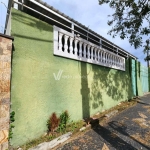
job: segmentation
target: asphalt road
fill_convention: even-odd
[[[109,120],[105,125],[100,125],[100,124],[96,127],[86,132],[82,135],[77,137],[72,140],[70,140],[64,144],[60,145],[56,148],[54,149],[61,150],[150,150],[150,94],[148,94],[140,98],[140,100],[136,105],[132,107],[127,109],[111,118]]]

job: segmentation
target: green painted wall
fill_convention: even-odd
[[[142,87],[142,88],[143,93],[145,93],[149,91],[149,87],[148,74],[148,67],[144,66],[141,64],[140,65],[140,79]]]
[[[12,9],[12,34],[15,38],[14,43],[14,47],[12,65],[11,99],[12,103],[11,109],[16,112],[13,134],[13,138],[10,143],[14,146],[17,146],[29,141],[40,136],[46,132],[46,122],[52,112],[57,112],[59,115],[63,110],[68,110],[72,120],[82,119],[100,111],[108,109],[122,101],[129,99],[133,96],[130,77],[129,62],[126,62],[126,70],[125,72],[103,67],[97,65],[93,65],[77,61],[55,56],[53,56],[53,27],[22,12]],[[60,76],[60,80],[55,80],[54,76]]]
[[[137,94],[137,84],[136,71],[136,61],[132,59],[130,59],[131,64],[130,62],[131,68],[131,72],[132,86],[134,96],[138,95]]]

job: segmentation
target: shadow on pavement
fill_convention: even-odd
[[[137,150],[137,149],[128,143],[123,140],[115,134],[114,136],[113,133],[109,130],[102,126],[99,125],[95,128],[92,129],[98,134],[106,141],[114,148],[118,150],[124,149],[125,150]]]
[[[131,137],[131,135],[127,133],[126,128],[127,130],[127,127],[120,123],[116,121],[112,121],[108,123],[109,126],[115,130],[123,135],[124,135],[133,140],[137,142],[142,146],[148,149],[150,149],[150,147],[147,146],[142,143],[133,137]]]
[[[99,120],[97,119],[92,121],[91,122],[91,126],[94,131],[103,139],[107,142],[114,148],[118,150],[138,150],[140,146],[141,149],[141,147],[149,150],[150,148],[146,145],[137,140],[136,138],[132,137],[131,136],[128,132],[127,134],[127,126],[124,125],[124,124],[117,121],[112,121],[108,123],[108,126],[104,127],[99,124]],[[136,149],[135,147],[131,146],[133,145],[136,145]],[[130,143],[133,143],[131,145]]]

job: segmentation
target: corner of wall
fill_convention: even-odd
[[[0,73],[1,71],[0,76],[0,148],[1,150],[5,150],[8,149],[8,141],[9,131],[10,113],[10,88],[11,70],[11,62],[12,44],[12,39],[4,35],[5,36],[0,35]]]

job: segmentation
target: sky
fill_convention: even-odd
[[[6,14],[7,12],[7,8],[6,8],[8,4],[8,0],[0,0],[0,33],[3,33],[5,25]],[[5,4],[5,5],[4,6],[4,4]]]
[[[98,0],[43,0],[43,1],[57,9],[61,12],[74,19],[75,20],[88,27],[88,25],[90,29],[96,32],[107,39],[124,49],[137,57],[138,57],[138,61],[140,61],[145,67],[147,64],[144,60],[145,56],[146,57],[143,52],[143,48],[138,48],[140,49],[135,50],[133,46],[130,45],[127,39],[121,40],[119,37],[113,38],[109,35],[107,34],[111,27],[107,25],[107,22],[109,19],[108,15],[110,15],[113,13],[112,9],[110,9],[108,5],[104,5],[100,6],[98,3]],[[0,31],[2,34],[5,24],[6,12],[6,8],[4,4],[2,3],[5,3],[7,7],[8,1],[9,0],[0,0]]]

